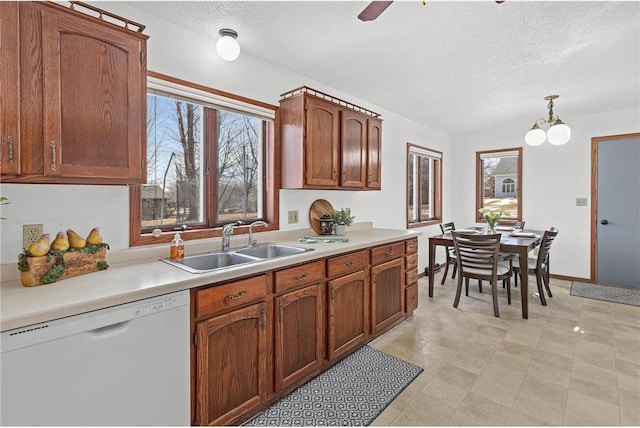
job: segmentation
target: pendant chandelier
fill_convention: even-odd
[[[560,96],[557,95],[550,95],[543,98],[549,101],[548,106],[549,113],[548,115],[548,119],[541,118],[537,120],[525,136],[525,142],[531,146],[537,146],[543,144],[547,139],[551,145],[562,145],[568,142],[571,136],[571,130],[553,111],[553,101]],[[541,126],[545,125],[550,126],[546,132]]]

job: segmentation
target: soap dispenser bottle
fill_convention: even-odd
[[[181,238],[179,233],[176,233],[170,247],[170,254],[169,256],[170,260],[184,260],[184,242]]]

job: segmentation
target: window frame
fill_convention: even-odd
[[[443,155],[441,151],[411,143],[406,143],[406,181],[405,185],[406,191],[405,216],[406,228],[409,229],[442,223],[442,199]],[[409,221],[409,205],[410,195],[409,186],[410,182],[409,178],[410,158],[411,154],[418,155],[421,157],[427,157],[434,160],[433,167],[430,172],[433,180],[432,190],[433,200],[433,217],[427,220],[412,222]],[[418,179],[420,190],[424,181]],[[417,201],[414,205],[420,207],[420,201]],[[419,189],[417,194],[422,195]]]
[[[514,148],[496,149],[476,152],[476,203],[474,219],[479,223],[487,223],[480,212],[484,205],[484,180],[483,182],[484,173],[482,165],[482,158],[494,153],[496,157],[501,157],[508,153],[517,152],[517,166],[518,170],[516,187],[517,197],[517,217],[501,217],[501,223],[508,224],[517,222],[522,220],[522,147],[516,147]]]
[[[151,71],[147,71],[147,78],[154,78],[169,83],[204,92],[216,98],[228,100],[230,104],[236,103],[248,104],[259,108],[273,111],[274,118],[272,122],[263,122],[265,139],[264,143],[263,164],[261,181],[263,192],[263,214],[262,219],[270,225],[260,228],[260,231],[279,230],[279,198],[280,176],[278,172],[280,163],[279,131],[279,108],[273,105],[187,81]],[[142,233],[141,220],[142,216],[141,207],[141,185],[129,186],[129,211],[130,215],[129,239],[130,247],[171,242],[176,231],[180,231],[183,240],[201,239],[221,236],[222,227],[218,225],[212,227],[206,226],[195,226],[190,229],[163,231],[160,236],[155,237],[150,233]],[[217,166],[217,153],[213,145],[205,145],[204,152],[207,158],[202,162],[215,167],[209,172],[204,174],[205,198],[204,202],[206,206],[205,222],[212,225],[216,215],[216,202],[213,197],[210,186],[216,186],[215,164]],[[217,120],[216,115],[205,113],[203,120],[207,122],[205,129]],[[235,228],[235,234],[243,234],[248,233],[250,223]],[[144,158],[146,161],[146,138],[144,144]],[[220,105],[220,109],[229,109],[224,105]]]

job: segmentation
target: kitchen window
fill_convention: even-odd
[[[407,228],[424,226],[441,222],[442,210],[442,152],[407,143]]]
[[[522,178],[522,147],[488,151],[481,151],[476,153],[476,221],[484,222],[479,210],[483,208],[487,208],[504,211],[503,219],[507,221],[518,221],[522,219],[522,204],[521,200]]]
[[[226,224],[241,221],[245,226],[256,220],[268,221],[271,229],[277,228],[275,190],[277,185],[273,172],[275,163],[274,134],[275,107],[150,72],[148,79],[147,110],[147,184],[131,187],[131,246],[170,241],[176,230],[183,230],[185,238],[202,238],[220,235],[220,228]],[[246,226],[237,228],[241,232],[246,230]]]

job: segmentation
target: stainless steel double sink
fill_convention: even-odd
[[[167,259],[160,260],[190,273],[205,273],[234,266],[250,263],[255,263],[270,260],[276,258],[298,254],[313,250],[313,248],[306,248],[282,244],[265,243],[250,247],[222,252],[214,252],[197,255],[189,256],[180,261],[175,261]]]

